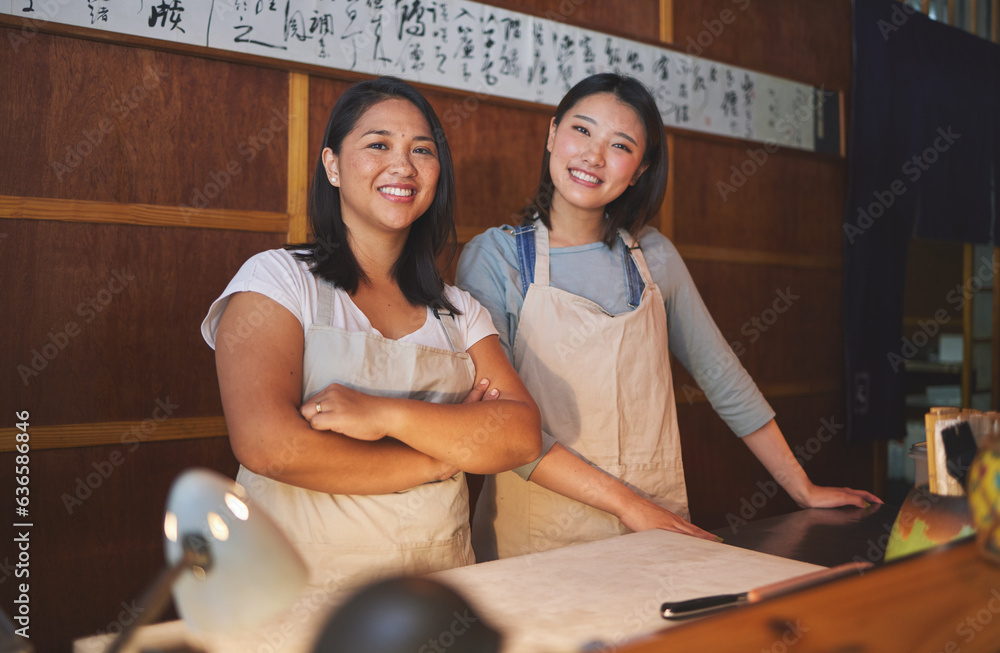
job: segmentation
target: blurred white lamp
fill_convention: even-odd
[[[154,620],[166,605],[172,588],[176,608],[184,621],[195,631],[206,632],[230,631],[253,626],[291,606],[305,585],[308,573],[306,565],[287,537],[264,511],[248,502],[246,492],[242,486],[214,471],[195,468],[186,471],[176,478],[169,493],[164,521],[165,550],[168,566],[143,598],[141,616],[111,643],[108,653],[116,653],[123,648],[137,628]]]

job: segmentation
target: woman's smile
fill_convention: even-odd
[[[576,181],[583,183],[585,185],[590,185],[595,187],[603,183],[603,180],[596,176],[580,169],[570,168],[569,171],[570,176]]]
[[[387,200],[400,203],[410,203],[414,201],[417,193],[416,188],[409,185],[396,184],[394,185],[388,185],[380,186],[377,190],[384,195]]]

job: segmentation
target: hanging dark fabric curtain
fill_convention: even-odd
[[[853,0],[854,57],[849,146],[849,186],[844,219],[844,308],[849,440],[860,441],[903,437],[904,427],[903,367],[908,356],[902,338],[903,296],[907,249],[910,236],[980,243],[990,242],[997,229],[993,196],[1000,174],[1000,46],[930,19],[896,0]]]

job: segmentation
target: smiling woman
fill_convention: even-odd
[[[390,574],[427,572],[473,562],[468,525],[468,494],[463,472],[493,473],[525,463],[540,452],[539,411],[503,354],[489,316],[469,294],[442,283],[434,259],[453,234],[453,166],[441,126],[426,100],[409,84],[390,77],[355,84],[339,99],[330,116],[310,195],[310,218],[315,241],[252,256],[213,305],[202,326],[203,336],[216,350],[217,371],[232,449],[242,465],[238,477],[253,499],[279,521],[311,566],[311,583],[325,590],[341,589]],[[480,427],[500,410],[505,426],[484,436]]]
[[[691,372],[716,411],[802,507],[857,505],[880,500],[866,491],[814,486],[792,453],[774,419],[774,413],[716,326],[672,242],[647,224],[659,210],[666,189],[667,154],[661,118],[650,92],[637,79],[609,73],[591,76],[576,84],[560,102],[550,123],[538,189],[519,226],[491,230],[473,239],[463,250],[456,279],[491,312],[505,351],[541,409],[546,452],[530,465],[486,478],[475,514],[476,553],[481,560],[536,552],[657,527],[711,540],[713,536],[690,522],[670,361],[671,353]],[[732,361],[723,374],[711,374],[721,360]]]

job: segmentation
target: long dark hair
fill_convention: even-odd
[[[661,117],[655,101],[645,86],[635,78],[614,73],[601,73],[585,78],[568,91],[559,104],[553,117],[557,127],[567,112],[585,98],[595,94],[608,93],[633,109],[645,127],[646,143],[643,161],[648,167],[640,176],[635,185],[629,187],[606,207],[607,216],[603,241],[611,248],[620,228],[624,228],[637,237],[640,228],[655,216],[661,205],[666,191],[668,158]],[[546,146],[543,154],[540,180],[533,201],[524,208],[523,224],[530,224],[537,216],[551,229],[550,211],[554,185],[549,168],[550,154]]]
[[[284,245],[288,250],[306,250],[295,254],[298,259],[309,263],[313,274],[352,294],[367,278],[350,247],[340,205],[340,190],[329,182],[322,158],[322,149],[329,147],[339,156],[344,139],[352,131],[363,114],[376,104],[389,99],[401,99],[410,102],[422,113],[430,127],[438,152],[440,172],[433,201],[425,213],[412,224],[402,252],[392,268],[392,274],[404,295],[411,303],[459,312],[444,296],[444,284],[436,263],[436,258],[450,242],[457,240],[454,223],[455,187],[453,162],[443,129],[431,105],[412,85],[396,77],[382,77],[354,84],[337,101],[330,115],[309,195],[308,215],[316,242]]]

